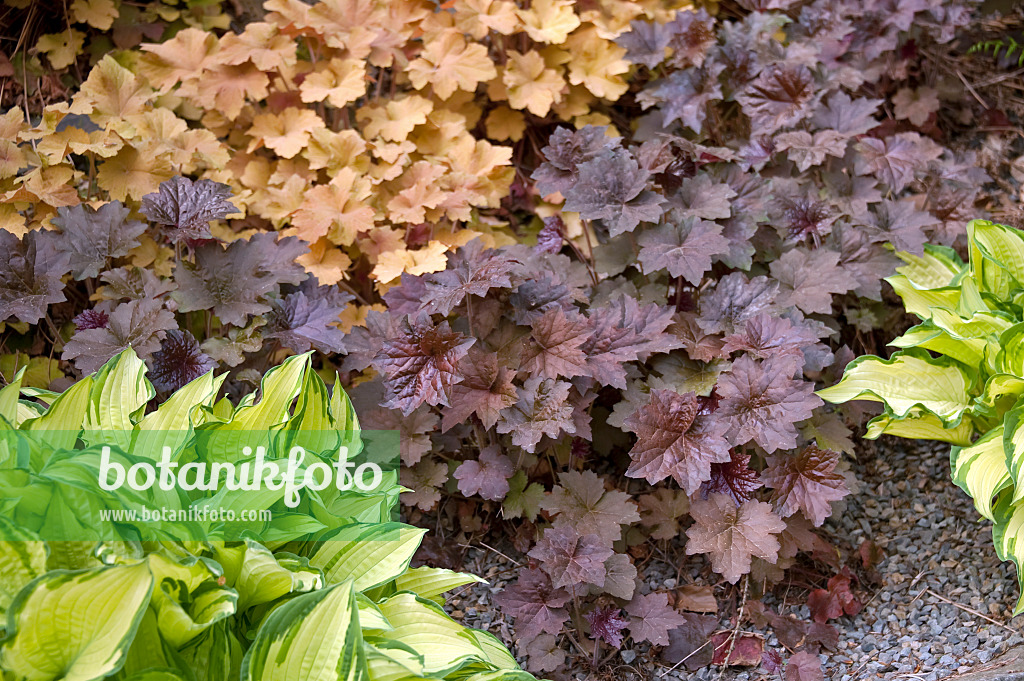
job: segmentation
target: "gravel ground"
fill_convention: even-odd
[[[998,655],[1024,642],[1024,616],[1010,619],[1018,592],[1012,564],[1000,562],[994,553],[989,523],[981,522],[969,498],[949,481],[948,447],[896,440],[869,445],[854,468],[862,485],[828,521],[826,529],[855,547],[868,538],[884,549],[886,558],[877,568],[882,581],[859,592],[866,605],[860,614],[830,622],[839,630],[839,648],[822,654],[826,680],[843,681],[880,678],[932,681],[998,665]],[[517,565],[492,549],[470,548],[465,555],[465,568],[482,575],[491,582],[457,594],[449,606],[455,617],[468,625],[488,629],[509,643],[513,632],[508,620],[490,604],[492,595],[516,577]],[[672,671],[644,646],[622,652],[610,669],[616,678],[712,679],[735,681],[769,678],[763,670],[706,668],[693,673],[681,669]],[[651,590],[676,587],[674,567],[652,560],[640,574]],[[806,605],[781,608],[781,613],[810,619]],[[767,649],[781,649],[773,634],[765,630]],[[702,564],[695,562],[688,581],[699,581]],[[588,679],[587,671],[574,670],[569,678]],[[501,551],[518,558],[511,548],[501,545]]]

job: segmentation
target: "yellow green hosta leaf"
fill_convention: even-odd
[[[397,523],[377,523],[373,524],[355,524],[344,526],[328,537],[310,560],[310,565],[323,571],[327,583],[331,584],[353,579],[357,590],[364,591],[379,586],[394,579],[406,571],[412,558],[420,543],[425,530]]]
[[[985,220],[972,220],[967,227],[970,256],[970,267],[972,275],[979,287],[996,295],[1001,299],[1007,299],[1012,290],[1021,288],[1021,283],[1024,279],[1024,239],[1017,230]]]
[[[238,593],[238,610],[241,611],[253,606],[270,602],[290,593],[305,592],[321,588],[323,584],[323,577],[319,570],[310,568],[306,560],[287,553],[274,554],[262,545],[249,541],[246,545],[246,550],[237,579],[231,584]]]
[[[273,611],[264,621],[243,661],[241,677],[243,681],[348,681],[363,678],[366,670],[362,637],[355,602],[355,591],[350,580],[322,590],[300,595],[288,601]]]
[[[469,573],[460,573],[449,570],[424,566],[418,568],[410,569],[396,579],[395,584],[396,589],[400,591],[410,591],[422,597],[434,600],[443,593],[460,586],[476,583],[487,583],[482,579]]]
[[[896,252],[897,256],[904,261],[904,265],[896,268],[897,272],[905,277],[919,289],[933,289],[951,286],[963,268],[963,264],[956,252],[949,248],[925,243],[924,253],[920,256],[905,252]]]
[[[47,431],[49,443],[55,448],[72,448],[85,421],[93,384],[93,377],[90,375],[75,383],[53,400],[44,415],[28,420],[22,424],[22,428],[29,431]]]
[[[104,364],[93,376],[93,383],[83,428],[90,440],[94,437],[105,444],[116,445],[124,448],[128,446],[135,423],[144,410],[146,405],[155,395],[155,390],[145,376],[146,370],[145,362],[129,347]]]
[[[9,383],[0,390],[0,417],[14,427],[18,425],[18,410],[20,393],[25,372],[25,368],[21,368]]]
[[[1024,498],[1024,457],[1024,405],[1020,404],[1006,414],[1004,422],[1003,447],[1005,454],[1005,459],[1014,489],[1012,500],[1014,505]]]
[[[367,643],[365,647],[369,681],[399,681],[412,678],[422,678],[424,673],[423,658],[414,651],[407,647],[395,642],[385,640],[377,641],[373,644]]]
[[[409,592],[401,592],[378,603],[383,614],[392,625],[394,629],[378,634],[381,639],[400,642],[409,647],[422,657],[425,674],[441,676],[472,662],[487,662],[487,656],[472,632],[453,620],[433,601],[419,597]]]
[[[1003,495],[999,500],[994,509],[993,540],[998,557],[1004,561],[1010,560],[1015,564],[1018,582],[1018,587],[1021,592],[1013,612],[1014,616],[1024,612],[1024,573],[1022,573],[1022,560],[1024,560],[1024,505],[1012,503],[1009,495]]]
[[[905,275],[897,274],[885,279],[902,299],[906,310],[924,320],[930,318],[934,308],[954,310],[958,307],[961,296],[961,288],[952,286],[933,289],[916,287]]]
[[[996,358],[996,367],[998,371],[1024,378],[1024,323],[1019,323],[1004,331],[1000,338],[1001,350]]]
[[[46,544],[7,520],[0,518],[3,536],[13,541],[0,541],[0,615],[4,615],[16,596],[24,586],[46,571],[47,553]]]
[[[470,629],[470,631],[481,648],[483,650],[488,662],[496,668],[504,670],[518,670],[519,666],[515,659],[500,640],[492,634],[485,631]]]
[[[108,676],[122,667],[129,646],[149,601],[154,581],[146,561],[135,565],[103,567],[77,572],[53,571],[39,578],[19,594],[8,613],[9,639],[3,644],[2,655],[3,668],[28,681],[90,681]]]
[[[948,442],[955,445],[966,446],[971,445],[974,425],[970,417],[965,415],[955,427],[947,427],[938,417],[928,412],[918,412],[902,417],[896,417],[891,414],[883,414],[872,419],[867,425],[866,439],[876,439],[882,435],[888,435],[910,439],[933,440]]]
[[[363,630],[373,629],[388,630],[393,628],[373,601],[364,594],[358,593],[356,597],[356,602],[361,626]]]
[[[950,458],[954,482],[971,496],[978,511],[984,517],[994,521],[992,501],[996,494],[1012,484],[1007,463],[1007,456],[1003,448],[1003,439],[1004,427],[1000,425],[987,433],[973,444],[966,447],[952,447]]]
[[[204,422],[206,413],[201,407],[211,407],[227,376],[226,373],[215,377],[212,372],[208,372],[177,390],[154,411],[144,416],[134,429],[131,446],[133,455],[159,460],[164,446],[170,447],[172,452],[177,453],[191,435],[194,427]]]
[[[219,572],[214,571],[210,563],[196,559],[184,562],[155,553],[147,556],[156,582],[153,597],[153,603],[161,636],[176,648],[181,648],[215,623],[235,614],[238,595],[234,590],[218,584]]]
[[[888,345],[899,348],[909,348],[918,347],[945,355],[971,367],[980,367],[985,359],[985,350],[987,342],[981,339],[960,340],[952,337],[949,333],[937,327],[930,319],[908,330],[904,335],[892,340]]]
[[[855,359],[848,365],[841,381],[836,385],[816,392],[823,400],[839,403],[857,399],[884,402],[895,416],[904,416],[916,408],[923,408],[948,423],[956,422],[970,405],[970,389],[974,381],[961,366],[946,358],[933,358],[912,350],[904,353],[898,353],[889,360],[866,356]]]

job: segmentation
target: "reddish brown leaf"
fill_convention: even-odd
[[[772,562],[776,559],[780,545],[776,535],[785,529],[785,522],[772,512],[769,504],[752,500],[746,502],[737,508],[729,496],[717,493],[706,500],[697,500],[692,503],[691,513],[696,523],[687,530],[686,554],[690,555],[700,553],[709,554],[713,569],[731,583],[736,583],[742,575],[750,571],[752,555]]]
[[[830,450],[822,450],[812,445],[805,448],[797,455],[786,454],[769,457],[769,465],[762,473],[761,480],[770,488],[775,490],[772,499],[781,516],[786,518],[799,510],[816,526],[820,526],[831,513],[830,501],[837,501],[849,494],[844,477],[834,471],[839,459],[839,454]]]
[[[714,649],[712,664],[732,666],[756,666],[761,664],[764,650],[764,640],[761,636],[742,632],[735,636],[730,631],[716,633],[712,638]]]

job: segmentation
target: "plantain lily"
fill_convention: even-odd
[[[950,457],[953,481],[971,496],[980,515],[994,523],[993,538],[999,559],[1015,562],[1020,586],[1024,592],[1024,492],[1024,304],[1024,233],[1011,227],[976,219],[968,225],[969,262],[965,265],[951,249],[926,245],[923,257],[899,253],[905,264],[888,281],[920,323],[889,344],[899,349],[888,359],[865,355],[850,362],[840,383],[817,392],[823,399],[835,403],[864,399],[882,403],[885,411],[868,424],[867,438],[888,434],[902,438],[938,440],[952,444]],[[1018,601],[1014,615],[1024,611],[1024,595]]]
[[[385,472],[374,489],[307,489],[296,507],[285,506],[281,491],[97,490],[97,447],[109,446],[107,457],[128,467],[153,461],[146,454],[166,451],[179,465],[196,459],[199,453],[213,460],[231,460],[225,443],[287,449],[298,443],[314,452],[369,449],[344,390],[330,391],[311,367],[309,355],[294,356],[266,374],[259,394],[236,405],[217,397],[224,377],[201,376],[153,408],[154,393],[143,362],[129,349],[61,394],[21,387],[22,373],[0,393],[0,484],[4,489],[0,519],[0,607],[6,615],[0,657],[3,679],[88,681],[109,678],[125,681],[396,681],[421,678],[478,681],[531,681],[496,637],[460,625],[443,612],[444,592],[481,579],[430,567],[409,568],[424,531],[392,520],[400,489],[393,470]],[[96,513],[143,503],[180,509],[210,506],[276,510],[272,521],[247,524],[229,540],[230,523],[197,522],[163,525],[150,537],[139,524],[114,523],[97,538],[89,536],[88,520]]]

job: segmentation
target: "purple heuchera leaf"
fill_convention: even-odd
[[[193,244],[213,238],[209,228],[209,221],[223,218],[238,211],[237,207],[227,200],[231,195],[231,189],[228,185],[208,180],[193,181],[184,177],[177,176],[161,183],[157,192],[143,196],[140,212],[152,221],[173,228],[167,231],[172,242]]]
[[[649,403],[639,409],[624,421],[623,427],[637,434],[637,441],[629,453],[632,461],[626,473],[628,477],[643,478],[654,484],[670,476],[689,494],[696,492],[703,482],[710,479],[712,463],[730,461],[729,444],[721,432],[721,424],[709,415],[698,415],[699,401],[693,392],[681,395],[671,390],[653,390]]]
[[[484,499],[494,501],[501,501],[509,491],[508,479],[515,473],[515,468],[511,460],[501,452],[500,448],[496,446],[490,446],[481,451],[478,460],[469,460],[462,462],[455,471],[454,476],[458,481],[458,488],[465,496],[472,496],[478,494]]]
[[[76,367],[85,374],[93,373],[112,357],[125,348],[132,347],[140,358],[147,359],[158,350],[167,331],[177,329],[177,323],[172,313],[163,307],[160,301],[150,300],[133,300],[119,305],[110,313],[107,326],[102,328],[79,329],[63,348],[62,359],[74,361]]]
[[[354,297],[333,286],[318,286],[315,277],[310,277],[298,291],[287,294],[282,301],[273,301],[273,309],[268,317],[264,337],[276,339],[284,346],[296,352],[304,352],[312,347],[321,352],[344,352],[344,332],[336,325],[341,314]]]
[[[546,573],[537,568],[528,568],[519,572],[519,577],[516,583],[505,589],[495,597],[495,603],[505,611],[517,618],[517,630],[524,632],[544,632],[557,635],[570,616],[564,607],[571,599],[571,595],[566,590],[553,588],[550,579]]]
[[[606,126],[596,126],[588,125],[574,131],[563,127],[557,128],[548,140],[548,144],[541,151],[546,159],[531,176],[537,183],[537,189],[542,196],[558,193],[564,194],[576,183],[578,165],[594,158],[602,150],[618,144],[618,140],[605,136]]]
[[[807,67],[802,65],[780,64],[765,68],[745,91],[735,98],[743,106],[744,112],[751,118],[754,134],[771,134],[783,127],[791,127],[811,114],[816,98],[816,91],[813,75]]]
[[[78,330],[101,329],[106,328],[109,323],[109,316],[107,312],[97,308],[84,311],[72,319],[72,321]]]
[[[813,446],[808,446],[798,454],[789,454],[769,457],[768,466],[762,473],[761,478],[766,486],[775,490],[772,499],[780,516],[789,517],[799,510],[816,526],[820,526],[831,513],[831,502],[839,500],[849,494],[845,478],[834,470],[839,461],[839,453]]]
[[[510,275],[518,261],[510,257],[504,252],[486,248],[481,240],[477,238],[464,245],[454,254],[449,256],[447,269],[425,277],[425,290],[422,297],[422,309],[429,314],[438,313],[446,316],[469,295],[485,296],[491,288],[509,288],[512,284]]]
[[[85,204],[58,208],[58,215],[50,221],[61,230],[61,237],[56,243],[57,249],[68,254],[74,278],[80,280],[96,277],[110,259],[125,256],[139,244],[137,237],[147,229],[144,223],[128,219],[130,209],[117,201],[112,201],[97,209]]]
[[[774,310],[774,301],[779,289],[779,283],[764,276],[760,276],[749,279],[741,272],[734,272],[719,279],[713,290],[700,296],[699,307],[701,315],[696,321],[700,328],[706,333],[733,333],[739,324],[763,312],[770,312]]]
[[[149,269],[138,267],[121,267],[101,273],[100,278],[105,285],[100,292],[104,299],[110,300],[156,299],[175,289],[174,282],[159,277]]]
[[[668,645],[670,641],[669,637],[670,631],[686,623],[686,619],[672,608],[668,602],[668,593],[656,592],[644,595],[637,594],[626,607],[626,611],[630,617],[630,631],[634,641],[648,641],[655,645]]]
[[[162,342],[159,350],[152,355],[149,377],[157,391],[166,394],[172,393],[215,368],[216,362],[203,353],[197,341],[190,332],[173,329],[168,331]]]
[[[629,621],[621,616],[621,610],[613,605],[606,608],[596,607],[584,615],[591,629],[590,637],[604,641],[607,644],[617,648],[621,646],[624,637],[623,630],[629,625]]]
[[[58,251],[55,242],[58,238],[56,233],[36,230],[28,232],[20,239],[6,230],[0,230],[0,252],[4,253],[0,260],[0,323],[15,318],[20,322],[35,324],[47,313],[47,305],[65,301],[63,276],[71,270],[69,254]]]
[[[606,578],[605,561],[615,553],[599,536],[593,534],[581,536],[570,525],[561,525],[545,530],[543,537],[527,554],[540,562],[542,568],[551,578],[555,588],[569,587],[584,583],[603,586]]]
[[[676,336],[664,332],[673,323],[673,310],[653,304],[641,306],[635,298],[624,295],[591,310],[589,319],[592,329],[590,336],[580,347],[587,357],[588,373],[600,384],[626,389],[626,362],[647,358],[652,353],[667,352],[682,346],[681,342]]]
[[[451,387],[464,379],[457,367],[459,359],[465,355],[475,340],[452,330],[446,320],[436,326],[426,314],[403,318],[396,329],[396,337],[386,338],[373,360],[374,367],[385,375],[386,399],[380,406],[400,409],[406,416],[423,403],[450,406]]]
[[[711,465],[711,477],[701,485],[700,492],[701,498],[706,499],[713,494],[725,494],[732,498],[737,506],[753,498],[753,493],[762,486],[756,471],[749,468],[750,455],[743,454],[733,450],[731,454],[731,460],[726,462],[716,462]]]
[[[662,214],[661,204],[665,201],[660,195],[646,188],[650,177],[649,172],[642,168],[628,151],[608,149],[578,166],[578,180],[565,194],[564,210],[579,212],[584,219],[602,219],[608,227],[610,237],[633,230],[642,222],[657,222]]]
[[[720,377],[718,387],[722,400],[717,416],[730,421],[727,437],[732,445],[739,446],[753,440],[768,453],[781,449],[792,449],[797,445],[798,432],[794,424],[811,417],[813,410],[824,403],[814,393],[814,383],[792,378],[801,360],[789,356],[773,357],[759,362],[744,354],[734,362],[730,371]]]
[[[667,47],[672,36],[672,25],[648,22],[643,20],[635,20],[630,23],[630,31],[620,34],[616,39],[616,43],[627,50],[626,59],[636,64],[643,64],[652,70],[665,59]]]
[[[239,326],[245,325],[247,316],[268,313],[272,308],[266,296],[277,292],[281,283],[298,284],[308,277],[302,266],[294,261],[308,250],[307,245],[293,236],[278,240],[272,233],[257,233],[248,240],[233,241],[225,248],[216,243],[204,244],[195,250],[195,264],[179,261],[173,273],[179,289],[174,295],[179,301],[179,311],[184,312],[209,309],[223,322]]]
[[[682,277],[691,284],[699,285],[705,272],[709,270],[715,257],[729,252],[729,242],[722,234],[722,227],[716,223],[691,217],[676,223],[660,225],[656,228],[644,231],[639,238],[640,252],[638,258],[646,274],[666,269],[672,277]]]
[[[565,225],[560,215],[555,215],[543,218],[543,226],[538,234],[537,241],[535,248],[536,252],[553,253],[558,253],[561,249],[564,242]]]
[[[682,11],[677,13],[675,18],[667,26],[672,32],[670,43],[673,53],[671,59],[672,65],[680,69],[695,66],[701,66],[704,62],[705,56],[710,46],[715,43],[716,39],[713,27],[715,21],[703,7],[696,12],[688,11]]]
[[[504,412],[496,427],[499,433],[511,433],[513,444],[532,453],[543,436],[554,438],[562,432],[573,435],[577,429],[573,419],[574,407],[568,400],[572,385],[567,382],[537,376],[527,380],[519,391],[519,398],[515,405]]]

